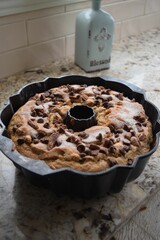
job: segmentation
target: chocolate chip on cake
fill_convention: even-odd
[[[48,144],[49,140],[49,139],[45,137],[46,138],[42,138],[40,141],[45,144]]]
[[[97,156],[99,154],[99,150],[92,150],[91,152],[91,156]]]
[[[80,164],[83,164],[85,161],[84,157],[87,155],[85,155],[83,158],[81,155],[81,159],[79,161]]]
[[[30,114],[32,117],[37,117],[37,114],[35,110],[32,110]]]
[[[84,139],[88,138],[89,136],[90,135],[85,132],[82,132],[78,134],[78,136]]]
[[[101,102],[99,100],[95,99],[94,104],[95,105],[98,107],[100,106]]]
[[[131,128],[126,124],[125,123],[123,127],[125,131],[130,132]]]
[[[30,120],[28,120],[28,125],[30,125],[33,129],[37,130],[38,129],[38,125],[32,121]]]
[[[113,146],[112,145],[109,149],[109,153],[113,154],[116,153],[116,148]]]
[[[131,135],[134,136],[136,135],[134,130],[130,130]]]
[[[33,143],[35,144],[39,143],[39,139],[33,139]]]
[[[99,133],[96,137],[96,139],[100,141],[101,142],[103,138],[101,133]]]
[[[103,146],[107,148],[111,147],[113,144],[113,142],[109,139],[105,139]]]
[[[108,154],[108,150],[104,148],[101,147],[99,151],[101,153],[107,155]]]
[[[107,100],[108,102],[113,100],[112,96],[108,96]]]
[[[44,94],[41,94],[39,98],[42,103],[45,99],[45,98]]]
[[[124,145],[124,149],[127,153],[130,149],[131,151],[131,146],[129,145]]]
[[[88,150],[86,147],[85,151],[86,155],[91,155],[91,151],[88,147]]]
[[[115,133],[120,133],[118,134],[123,133],[123,130],[121,129],[117,129],[116,128]]]
[[[64,134],[65,133],[65,129],[60,126],[58,130],[60,132],[58,133]]]
[[[128,145],[130,145],[131,141],[130,143],[130,140],[126,139],[123,139],[123,144]]]
[[[73,90],[72,92],[71,90],[69,93],[69,96],[73,96],[74,94]]]
[[[147,122],[143,122],[142,125],[142,126],[147,127]]]
[[[81,95],[81,99],[84,101],[85,101],[89,98],[88,97],[87,95],[82,93]]]
[[[17,139],[18,146],[19,145],[21,145],[25,143],[24,139]]]
[[[50,127],[48,122],[47,122],[42,126],[45,128],[49,129],[49,127]]]
[[[43,118],[39,118],[37,121],[37,123],[44,123],[44,119]]]
[[[119,151],[121,155],[122,153],[123,157],[126,153],[125,148],[120,148]]]
[[[84,90],[86,90],[84,89],[88,86],[86,85],[80,87],[74,90],[79,93],[83,91]]]
[[[110,167],[112,167],[118,163],[113,159],[108,159],[109,168]]]
[[[70,136],[65,140],[68,142],[74,143],[78,143],[79,140],[73,135],[71,136]]]
[[[117,132],[115,135],[115,138],[119,138],[119,134]]]
[[[146,119],[145,115],[142,114],[138,114],[140,115],[134,116],[134,119],[141,123],[143,123]]]
[[[123,93],[119,93],[115,96],[120,100],[123,100]]]
[[[55,142],[49,141],[47,145],[47,149],[48,151],[52,150],[55,145]]]
[[[95,144],[92,144],[88,147],[92,150],[99,150],[101,148],[99,146]]]
[[[140,141],[142,141],[146,140],[146,135],[142,133],[141,135],[140,133],[138,137]]]
[[[121,138],[119,137],[118,136],[115,140],[115,143],[121,142]]]
[[[111,132],[114,133],[116,132],[116,128],[114,124],[109,124],[108,127],[109,127]]]
[[[56,145],[57,137],[58,137],[56,133],[53,133],[49,136],[48,141],[47,147],[48,151],[52,150],[55,146]]]
[[[46,114],[43,108],[35,108],[35,109],[37,116],[42,117],[47,117],[47,112]]]
[[[83,158],[86,156],[86,153],[82,152],[81,154],[80,152],[80,157]]]
[[[139,123],[139,122],[135,124],[137,128],[138,132],[142,132],[143,131],[143,127],[141,123]]]
[[[46,136],[45,132],[41,131],[39,131],[37,135],[38,139],[44,138]]]
[[[36,105],[41,105],[42,103],[42,101],[38,100],[36,100]]]
[[[74,133],[73,129],[69,128],[71,129],[67,129],[68,132],[73,133]]]
[[[127,165],[132,165],[133,163],[133,159],[128,159]]]
[[[77,146],[77,150],[82,153],[83,152],[85,151],[85,145],[84,144],[80,144]]]
[[[111,89],[107,88],[109,89],[104,89],[102,90],[102,94],[104,94],[109,95],[111,91]]]
[[[59,146],[58,147],[63,143],[57,139],[55,142],[55,146]]]
[[[113,104],[107,101],[106,100],[103,104],[103,107],[107,108],[106,109],[110,108],[114,106]]]
[[[46,98],[50,96],[50,95],[49,91],[45,92],[44,91],[43,97]],[[42,96],[42,95],[41,94],[41,96]]]
[[[14,134],[16,132],[17,128],[17,126],[13,126],[12,130]]]

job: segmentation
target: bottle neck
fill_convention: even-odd
[[[102,0],[92,0],[92,9],[95,10],[99,10],[100,9],[101,1]]]

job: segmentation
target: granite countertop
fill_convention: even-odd
[[[110,238],[113,233],[128,221],[128,219],[140,209],[146,200],[152,197],[160,188],[160,148],[158,148],[149,161],[145,169],[138,179],[126,185],[120,193],[116,194],[111,194],[99,199],[85,200],[66,197],[60,198],[56,196],[49,190],[36,187],[27,182],[22,173],[14,167],[12,163],[0,151],[0,239],[9,239],[24,240],[31,239],[36,240],[83,239],[99,239],[101,240]],[[93,73],[87,74],[73,63],[73,59],[67,59],[57,62],[55,62],[26,71],[0,80],[0,109],[6,104],[9,96],[17,92],[25,84],[41,80],[49,76],[59,76],[71,74],[77,74],[91,76],[112,76],[137,85],[145,90],[147,98],[160,109],[160,77],[159,73],[160,59],[159,53],[160,51],[160,29],[154,29],[135,37],[130,37],[113,46],[111,66],[110,70],[105,70]]]

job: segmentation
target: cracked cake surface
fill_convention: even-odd
[[[53,88],[45,92],[36,94],[31,98],[21,107],[17,111],[13,116],[8,127],[8,132],[14,144],[14,148],[21,154],[30,158],[44,160],[51,168],[56,169],[67,167],[86,172],[95,172],[104,170],[118,164],[123,165],[131,165],[136,157],[149,151],[152,140],[152,125],[145,113],[143,106],[134,100],[123,96],[123,93],[111,90],[101,86],[90,85],[90,86],[77,84],[71,85],[68,84]],[[96,114],[96,125],[88,128],[82,131],[75,131],[68,129],[65,120],[68,110],[75,105],[87,105],[93,109]]]

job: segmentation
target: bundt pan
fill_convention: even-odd
[[[27,179],[32,183],[39,186],[52,189],[56,194],[61,196],[66,195],[76,196],[84,198],[100,197],[105,195],[107,193],[117,193],[121,191],[125,184],[136,179],[141,174],[147,163],[150,157],[157,149],[159,142],[160,123],[159,120],[159,110],[151,102],[147,101],[143,90],[127,82],[109,77],[91,77],[93,78],[75,75],[71,75],[58,78],[48,78],[40,82],[32,83],[23,87],[17,94],[10,97],[8,105],[2,110],[0,117],[0,125],[3,127],[0,135],[0,150],[13,162],[16,167],[22,171]],[[12,142],[7,133],[7,127],[12,116],[17,111],[19,107],[26,103],[27,100],[35,94],[46,91],[54,87],[60,86],[66,84],[78,84],[97,85],[101,85],[107,88],[124,93],[124,95],[131,99],[135,98],[135,100],[142,104],[153,126],[153,131],[154,139],[150,151],[136,158],[132,165],[127,166],[117,165],[103,171],[90,173],[91,172],[82,172],[68,168],[63,168],[56,170],[51,169],[44,161],[38,160],[30,159],[22,155],[15,150],[12,150]]]

